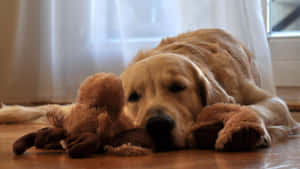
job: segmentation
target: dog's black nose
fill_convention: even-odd
[[[175,127],[175,123],[173,119],[171,117],[164,113],[159,113],[149,118],[146,124],[146,128],[150,134],[170,133],[173,128]]]

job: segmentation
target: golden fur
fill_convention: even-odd
[[[275,141],[290,129],[298,125],[292,118],[285,103],[277,97],[270,94],[260,88],[260,77],[255,63],[255,59],[246,48],[246,47],[227,33],[221,30],[213,29],[199,30],[182,34],[175,37],[162,40],[158,47],[148,51],[141,51],[130,66],[125,70],[121,77],[124,83],[125,95],[128,99],[130,92],[137,92],[141,95],[141,99],[137,102],[131,103],[127,101],[125,113],[134,121],[136,126],[144,126],[150,115],[148,110],[154,107],[162,107],[166,109],[168,114],[176,121],[176,127],[173,131],[175,142],[178,147],[194,147],[195,141],[189,134],[193,127],[199,123],[196,119],[206,115],[202,111],[203,106],[211,105],[217,103],[232,103],[240,105],[247,105],[230,121],[235,121],[235,126],[230,123],[225,124],[225,129],[220,132],[215,147],[218,149],[222,149],[225,143],[238,128],[243,127],[238,125],[245,121],[246,127],[255,126],[262,135],[261,139],[257,140],[257,146],[263,142],[260,140],[265,138],[264,144],[270,145],[271,141],[271,135]],[[187,88],[179,93],[170,93],[167,88],[174,83],[179,83]],[[230,107],[233,105],[227,104],[214,113],[221,113],[226,110],[226,106]],[[283,128],[290,128],[287,130],[280,130]],[[278,125],[280,129],[275,132]],[[208,118],[206,121],[214,120]]]

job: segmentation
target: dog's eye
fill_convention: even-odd
[[[128,99],[129,102],[136,102],[140,100],[141,96],[141,95],[134,91],[134,92],[131,93]]]
[[[186,89],[186,86],[182,84],[176,83],[174,83],[170,86],[169,86],[168,90],[173,93],[177,93],[182,91]]]

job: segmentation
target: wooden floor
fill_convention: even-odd
[[[97,155],[84,159],[70,159],[67,155],[62,152],[49,152],[31,149],[22,156],[17,156],[13,154],[11,148],[12,144],[16,138],[30,131],[32,131],[42,127],[39,125],[0,125],[0,169],[36,169],[57,169],[61,168],[68,169],[90,169],[100,168],[111,169],[115,169],[119,168],[126,169],[195,169],[199,168],[206,169],[220,168],[219,169],[262,168],[266,169],[270,168],[274,169],[289,168],[300,168],[300,137],[293,137],[287,142],[281,144],[275,145],[270,148],[252,152],[226,153],[204,150],[180,151],[176,152],[160,153],[145,156],[133,157],[123,157],[104,155]]]

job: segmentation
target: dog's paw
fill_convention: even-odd
[[[72,158],[81,158],[86,157],[92,154],[97,152],[100,146],[100,141],[97,135],[93,133],[85,132],[87,133],[82,133],[77,135],[69,136],[65,141],[68,155]]]

